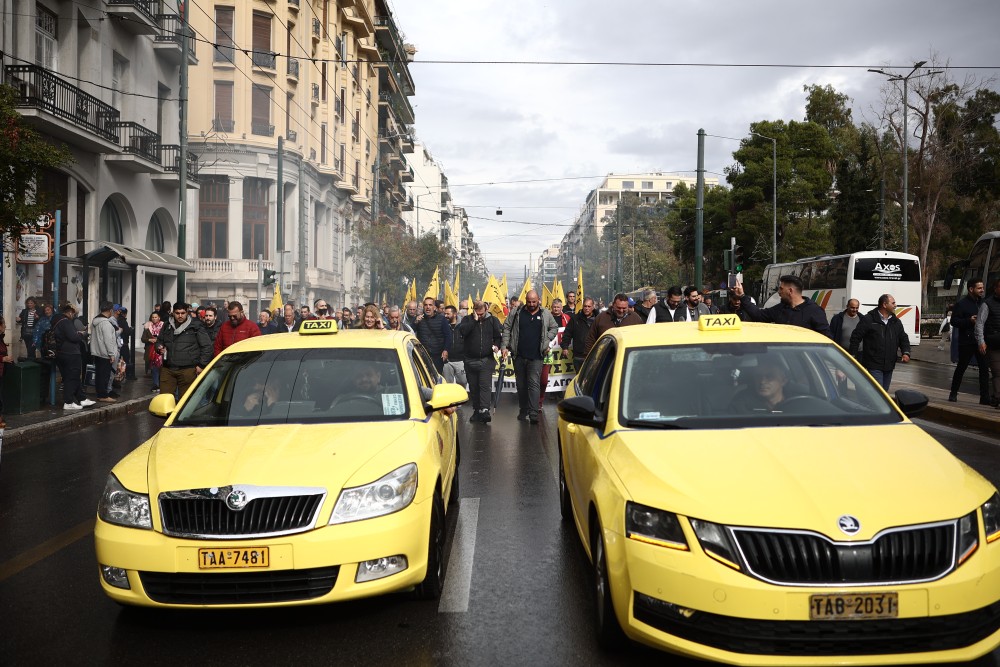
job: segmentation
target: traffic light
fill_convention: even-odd
[[[733,256],[732,260],[733,264],[733,272],[737,273],[741,273],[743,270],[744,258],[742,245],[733,247]]]
[[[263,269],[263,285],[267,286],[275,284],[276,282],[277,271],[273,270]]]
[[[732,272],[733,268],[733,255],[732,250],[728,249],[723,249],[724,261],[724,269],[728,272]]]

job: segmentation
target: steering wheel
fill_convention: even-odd
[[[371,402],[377,404],[380,408],[382,404],[381,398],[373,396],[369,394],[359,393],[349,393],[336,398],[331,405],[331,407],[344,403],[356,401],[367,402]]]

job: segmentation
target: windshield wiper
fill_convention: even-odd
[[[668,429],[687,429],[688,427],[672,421],[659,421],[636,419],[630,419],[626,421],[626,425],[630,427],[645,428]]]

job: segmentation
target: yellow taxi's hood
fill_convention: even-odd
[[[992,486],[915,425],[905,424],[840,428],[756,428],[710,431],[700,430],[682,431],[642,430],[618,432],[610,445],[609,461],[633,501],[696,518],[732,525],[813,529],[838,540],[844,537],[838,529],[838,518],[848,513],[861,521],[861,531],[854,539],[867,539],[885,527],[961,517],[989,498]]]
[[[149,485],[151,494],[166,491],[205,488],[235,484],[324,487],[335,493],[349,482],[354,474],[381,451],[415,429],[413,421],[402,421],[309,425],[285,424],[248,427],[195,428],[179,427],[163,428],[154,438],[149,456]],[[357,483],[374,481],[366,479]]]

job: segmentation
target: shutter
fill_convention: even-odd
[[[253,87],[252,100],[252,122],[270,125],[270,89],[255,84]]]
[[[222,127],[232,127],[233,113],[233,84],[229,82],[221,82],[217,81],[215,84],[215,119],[219,121]]]
[[[216,23],[217,27],[216,34],[216,43],[221,46],[233,46],[234,10],[231,8],[216,7]]]
[[[253,17],[253,32],[252,36],[253,50],[262,53],[271,51],[271,17],[267,15],[254,12]]]

